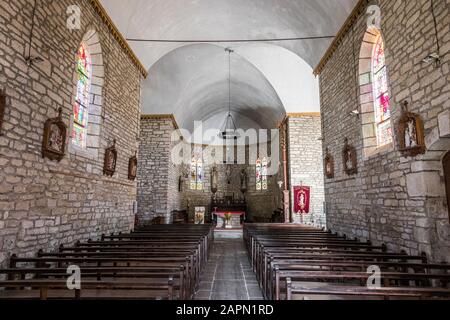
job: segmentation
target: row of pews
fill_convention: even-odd
[[[269,300],[354,299],[386,300],[395,299],[450,299],[450,266],[445,264],[429,264],[425,255],[412,256],[405,253],[388,252],[385,245],[376,246],[369,242],[362,242],[312,227],[280,224],[246,224],[244,230],[244,240],[254,270],[265,298]],[[374,272],[381,272],[380,280],[377,284]]]
[[[77,243],[73,246],[61,246],[57,252],[45,252],[40,250],[35,257],[25,257],[11,256],[8,269],[0,269],[0,299],[56,299],[99,300],[103,299],[124,300],[130,299],[161,300],[187,300],[192,298],[199,281],[200,274],[208,259],[214,237],[212,225],[151,225],[127,234],[103,235],[100,239]],[[80,277],[77,283],[77,271]]]

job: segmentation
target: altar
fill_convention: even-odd
[[[216,223],[218,228],[224,228],[226,219],[225,218],[226,213],[231,215],[231,228],[241,228],[243,223],[246,219],[247,205],[245,199],[236,199],[233,195],[221,199],[219,198],[213,198],[211,205],[213,219]]]
[[[229,214],[230,216],[231,214],[231,221],[230,219],[231,228],[235,229],[237,228],[241,228],[243,220],[244,222],[245,220],[245,212],[241,211],[230,212],[220,211],[216,211],[211,214],[216,217],[217,227],[220,228],[225,228],[225,221],[226,223],[225,215]]]

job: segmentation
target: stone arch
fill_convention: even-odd
[[[375,99],[373,90],[372,67],[374,48],[379,37],[384,41],[384,38],[381,31],[375,28],[369,28],[365,33],[363,38],[359,56],[359,100],[362,126],[363,148],[363,154],[365,158],[369,158],[369,157],[385,150],[392,150],[394,146],[392,143],[379,147],[377,140],[377,127],[375,111]],[[388,85],[388,90],[389,96],[391,96],[389,82]],[[393,128],[392,117],[390,118],[391,128]]]
[[[70,136],[69,146],[69,150],[71,153],[93,159],[98,159],[99,155],[101,130],[102,126],[103,113],[103,89],[105,77],[103,54],[100,38],[98,32],[92,27],[89,27],[78,44],[77,42],[77,47],[84,42],[87,46],[91,57],[92,65],[89,111],[86,144],[86,148],[79,147],[73,144]],[[73,76],[73,81],[72,106],[75,102],[76,93],[77,87],[77,79],[76,72],[74,69]],[[74,120],[71,112],[70,132],[72,132]],[[75,61],[75,56],[72,60]]]

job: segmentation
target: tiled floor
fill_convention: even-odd
[[[216,231],[214,244],[210,259],[202,275],[198,291],[195,297],[196,300],[263,300],[262,294],[250,265],[247,253],[244,246],[242,238],[242,231],[234,232],[224,232]]]

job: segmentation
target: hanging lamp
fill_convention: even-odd
[[[229,67],[228,87],[229,91],[228,100],[228,113],[225,121],[221,131],[219,134],[219,137],[225,140],[229,140],[233,139],[237,140],[240,136],[237,130],[236,124],[231,112],[231,54],[235,51],[229,48],[227,48],[224,50],[228,53],[229,63],[228,67]]]

